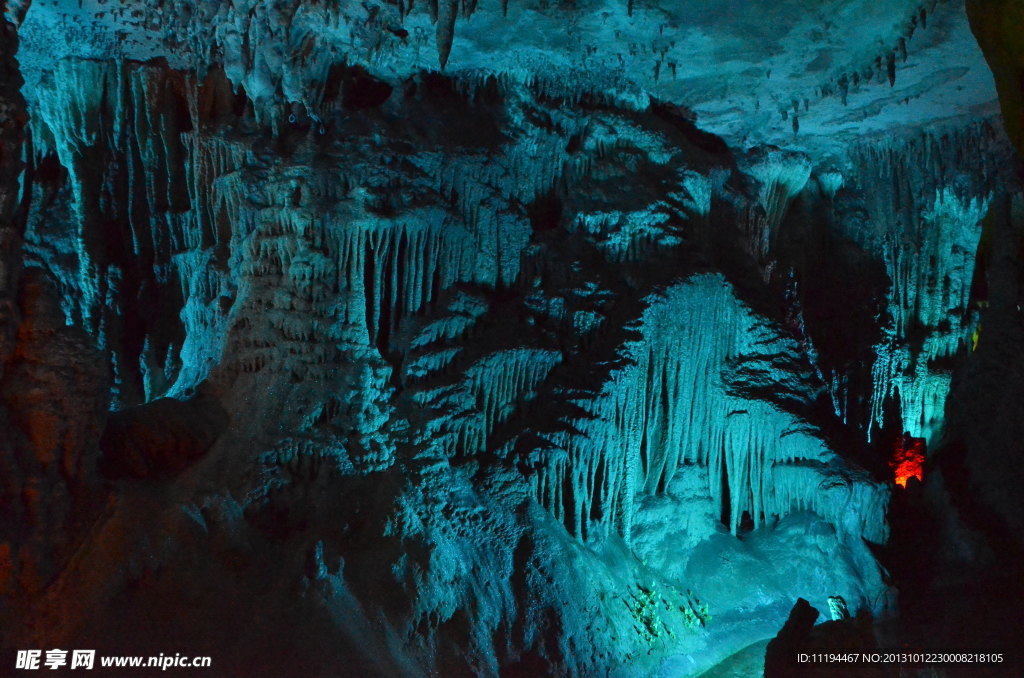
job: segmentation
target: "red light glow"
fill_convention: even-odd
[[[909,433],[905,433],[896,440],[892,457],[889,462],[894,474],[896,484],[906,488],[907,481],[912,477],[922,481],[926,447],[925,439],[912,437]]]

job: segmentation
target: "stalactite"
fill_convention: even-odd
[[[535,390],[562,358],[557,351],[521,348],[491,353],[476,360],[463,372],[464,376],[458,384],[433,387],[428,384],[418,392],[417,399],[421,404],[443,412],[444,416],[438,416],[433,431],[433,444],[439,446],[447,456],[471,456],[492,448],[491,433],[518,408],[535,397]],[[407,368],[409,375],[422,381],[427,377],[443,373],[453,354],[450,350],[421,353]]]
[[[845,180],[841,172],[834,170],[829,170],[816,175],[816,178],[823,193],[831,199],[835,198],[836,194],[844,184]]]
[[[885,538],[884,515],[888,494],[864,473],[850,469],[805,422],[770,403],[741,395],[750,379],[780,380],[777,355],[799,355],[797,346],[752,314],[736,299],[727,283],[717,276],[701,276],[667,290],[663,298],[653,300],[643,321],[644,342],[631,350],[633,365],[616,372],[598,399],[577,402],[589,415],[573,423],[578,433],[564,432],[550,439],[553,446],[566,451],[569,476],[558,476],[560,466],[548,467],[547,474],[555,474],[554,485],[571,491],[576,512],[565,524],[578,535],[616,530],[629,540],[635,496],[662,492],[678,473],[689,474],[696,467],[706,469],[707,491],[722,513],[730,515],[730,530],[737,532],[743,512],[748,512],[756,525],[799,508],[812,509],[849,532],[878,542]],[[588,525],[586,518],[596,505],[601,518],[598,525]],[[538,495],[538,500],[559,516],[561,509],[550,504],[551,496]],[[588,469],[603,468],[600,486],[595,485],[597,475]],[[728,488],[727,501],[718,480],[724,475]],[[796,465],[815,472],[782,470]],[[822,483],[834,489],[820,494]],[[778,478],[785,479],[781,490],[776,487]]]
[[[143,397],[145,365],[143,349],[149,341],[162,352],[172,338],[165,334],[149,336],[149,332],[165,333],[167,328],[156,329],[140,318],[134,307],[155,298],[177,303],[167,292],[175,288],[172,258],[186,239],[188,212],[191,206],[187,185],[186,148],[180,135],[188,125],[184,77],[155,65],[62,60],[34,87],[32,124],[42,142],[37,153],[56,155],[67,170],[73,222],[77,281],[65,302],[67,314],[95,332],[115,332],[116,338],[105,342],[113,371],[130,400]],[[121,277],[141,295],[133,299],[124,292],[109,294]],[[124,243],[108,235],[109,230],[125,232]]]
[[[436,23],[436,43],[440,67],[444,69],[448,60],[454,38],[456,20],[458,15],[459,0],[437,0],[438,4]]]
[[[894,147],[862,147],[857,155],[861,183],[873,187],[865,194],[872,221],[869,228],[859,227],[849,235],[882,258],[891,282],[888,309],[892,324],[876,349],[869,429],[883,427],[886,403],[896,397],[900,405],[902,430],[933,443],[942,429],[945,402],[950,382],[948,360],[967,348],[978,320],[969,305],[975,257],[981,233],[981,224],[992,198],[991,187],[985,183],[1000,172],[996,165],[1004,152],[991,131],[978,127],[957,135],[925,136]]]
[[[759,201],[767,216],[769,233],[768,238],[770,242],[779,227],[791,200],[802,191],[810,176],[811,168],[810,163],[806,157],[796,154],[785,154],[774,150],[750,166],[750,174],[760,183]]]

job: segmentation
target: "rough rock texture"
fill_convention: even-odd
[[[124,475],[140,478],[177,474],[207,452],[227,426],[227,417],[215,396],[205,394],[186,400],[159,398],[142,405],[115,412],[109,418],[100,443],[102,469],[111,476]]]
[[[953,568],[1010,561],[984,517],[993,510],[1015,537],[1024,534],[1017,500],[984,469],[1007,464],[1000,447],[1017,427],[1010,405],[991,427],[982,422],[993,391],[1012,397],[1018,379],[994,388],[1003,357],[1020,347],[1018,289],[1021,188],[1011,147],[996,117],[995,88],[960,7],[951,2],[694,3],[565,3],[115,2],[36,1],[20,21],[20,72],[5,40],[0,178],[8,334],[0,380],[4,515],[0,536],[0,647],[93,647],[106,654],[209,653],[222,675],[387,676],[696,676],[774,636],[798,597],[821,609],[840,596],[860,620],[901,618],[901,595],[922,600],[904,551],[919,533],[915,511],[942,526],[920,551]],[[923,487],[895,488],[887,458],[903,436],[925,440],[931,458]]]
[[[994,2],[967,0],[966,6],[972,29],[992,71],[999,96],[1003,119],[1008,135],[1018,149],[1024,149],[1024,44],[1019,29],[1024,17],[1024,6],[1012,0],[1001,0]]]
[[[21,186],[19,178],[24,168],[22,150],[27,119],[24,99],[21,93],[22,76],[16,58],[19,42],[16,25],[4,18],[0,23],[0,35],[3,39],[0,48],[0,359],[5,361],[13,349],[15,332],[18,324],[16,300],[21,263],[20,254],[21,233],[19,209],[21,205]]]

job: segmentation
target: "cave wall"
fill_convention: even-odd
[[[960,378],[1014,348],[1012,263],[997,264],[1001,246],[1020,225],[1020,189],[1006,135],[989,116],[824,143],[739,143],[724,121],[713,135],[672,87],[614,80],[624,61],[601,52],[582,78],[500,57],[503,49],[484,41],[475,60],[458,68],[460,23],[497,20],[501,10],[448,3],[346,11],[339,3],[153,4],[136,16],[92,9],[28,10],[21,30],[31,44],[61,15],[70,25],[49,57],[31,52],[22,101],[16,71],[6,78],[1,199],[9,330],[2,375],[6,526],[0,536],[2,646],[91,646],[113,653],[156,654],[177,645],[210,655],[232,675],[330,675],[342,664],[363,675],[693,675],[776,632],[798,596],[825,610],[831,595],[880,618],[897,612],[898,596],[882,553],[894,491],[888,453],[904,432],[937,449],[981,420],[949,404],[995,377]],[[814,96],[834,108],[895,80],[891,62],[928,15],[942,36],[959,36],[954,13],[904,3],[885,31],[886,57],[854,49],[857,85],[842,63]],[[134,37],[111,59],[104,21]],[[1016,516],[1013,496],[987,492],[1005,516]],[[972,477],[984,477],[985,455],[969,454]],[[787,139],[799,139],[797,117],[786,114]],[[984,429],[968,436],[989,451]]]

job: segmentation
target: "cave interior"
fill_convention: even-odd
[[[877,676],[935,678],[1024,676],[1024,58],[1024,1],[999,0],[6,0],[0,33],[0,675],[23,675],[25,649],[93,648],[99,656],[210,656],[206,670],[144,667],[136,674],[268,678]],[[848,664],[794,663],[797,652],[961,652],[981,659]]]

